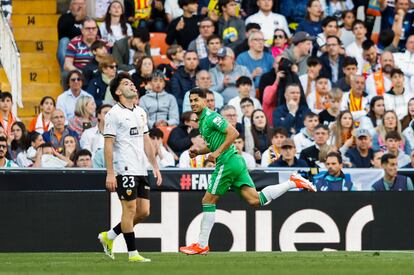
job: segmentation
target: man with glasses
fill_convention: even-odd
[[[207,39],[214,33],[215,29],[213,21],[209,18],[207,17],[202,19],[199,23],[199,33],[200,33],[196,39],[192,41],[191,42],[188,47],[188,50],[196,51],[200,60],[207,57],[208,55],[208,50]]]
[[[249,50],[240,54],[237,58],[236,63],[247,67],[253,78],[255,87],[259,87],[259,82],[262,74],[267,72],[271,70],[274,60],[273,56],[269,53],[264,51],[265,46],[265,42],[263,34],[261,31],[257,31],[250,34],[248,38]]]
[[[243,127],[241,123],[237,122],[237,112],[235,107],[231,105],[226,105],[221,109],[220,113],[222,117],[223,116],[229,124],[233,126],[239,133],[243,133],[244,131]]]
[[[331,35],[326,38],[326,44],[327,50],[320,58],[322,65],[322,69],[321,74],[327,77],[332,82],[330,83],[335,83],[345,75],[342,69],[346,55],[340,54],[340,48],[342,44],[341,40],[336,36]]]

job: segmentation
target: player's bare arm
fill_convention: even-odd
[[[154,176],[157,180],[156,182],[157,186],[160,186],[162,182],[162,179],[160,171],[156,160],[156,156],[155,153],[156,153],[148,134],[145,134],[144,137],[144,148],[145,154],[146,154],[149,161],[153,167],[153,170]]]
[[[227,124],[229,125],[226,128],[226,137],[224,141],[220,147],[215,151],[210,154],[209,153],[208,160],[214,162],[221,153],[226,150],[232,145],[239,135],[239,133],[231,124]]]
[[[105,137],[104,144],[104,152],[105,160],[107,168],[106,187],[108,191],[113,192],[114,192],[117,185],[113,165],[113,150],[114,138],[110,137]]]

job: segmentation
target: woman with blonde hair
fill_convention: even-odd
[[[80,138],[84,130],[94,127],[97,123],[97,118],[95,117],[96,107],[95,100],[91,97],[85,96],[81,96],[76,103],[75,108],[75,116],[69,120],[69,129],[74,131],[78,134],[79,138]]]

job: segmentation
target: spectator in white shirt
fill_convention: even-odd
[[[406,50],[402,53],[395,53],[394,55],[395,63],[396,67],[400,68],[404,73],[407,78],[408,78],[411,90],[414,90],[414,39],[414,35],[410,35],[407,40],[406,45]]]
[[[380,65],[381,63],[381,69],[368,76],[366,80],[366,91],[370,97],[377,96],[383,96],[385,92],[389,91],[391,88],[391,78],[390,74],[394,67],[395,67],[394,58],[392,53],[388,51],[384,51],[381,56]]]
[[[248,153],[243,151],[244,147],[244,137],[241,135],[239,135],[234,142],[234,144],[237,150],[239,155],[241,155],[244,159],[246,163],[248,169],[254,169],[256,166],[256,162],[254,158],[251,154]]]
[[[183,168],[201,168],[205,167],[205,164],[208,157],[208,154],[198,155],[194,158],[190,158],[189,152],[189,148],[188,150],[186,150],[180,155],[179,160],[178,167]],[[204,148],[206,145],[203,139],[200,134],[198,129],[192,129],[189,134],[192,144],[191,148],[190,149],[194,147],[194,148],[199,149]]]
[[[408,108],[407,108],[409,100],[414,96],[409,90],[404,87],[404,73],[399,69],[392,69],[391,74],[392,88],[384,94],[385,110],[394,110],[397,114],[399,121],[408,113]]]
[[[163,141],[164,135],[162,131],[158,128],[152,128],[149,132],[149,136],[151,139],[153,147],[155,150],[156,159],[159,167],[161,168],[166,167],[171,167],[175,166],[175,162],[173,154],[167,151],[167,150],[163,145]],[[149,168],[150,164],[147,160],[147,168],[148,166]]]
[[[305,127],[301,129],[299,133],[293,136],[293,140],[295,144],[297,156],[298,158],[302,150],[311,146],[314,145],[313,132],[314,128],[319,124],[319,118],[317,114],[310,112],[305,116],[304,121],[304,125]]]
[[[327,108],[328,98],[328,94],[330,89],[329,80],[327,76],[323,75],[319,75],[316,79],[315,92],[311,92],[306,98],[307,103],[309,108],[313,113],[318,114]]]
[[[352,31],[354,35],[355,39],[356,40],[346,47],[346,55],[352,57],[353,57],[357,60],[359,67],[359,71],[362,71],[363,58],[362,54],[363,52],[362,48],[362,44],[366,39],[367,29],[364,22],[360,20],[356,19],[358,20],[355,20],[352,26]]]
[[[315,91],[315,81],[319,74],[322,68],[322,65],[320,61],[317,57],[310,56],[307,61],[307,73],[300,76],[299,77],[300,82],[303,89],[306,97],[310,94]]]

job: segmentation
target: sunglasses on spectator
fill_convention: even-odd
[[[73,82],[78,82],[82,80],[81,78],[71,78],[70,81]]]

